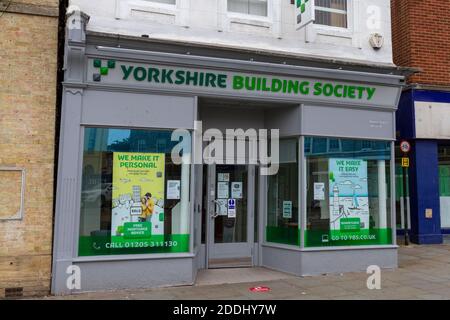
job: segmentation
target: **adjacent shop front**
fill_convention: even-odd
[[[58,177],[52,291],[57,294],[93,290],[194,284],[198,269],[210,268],[262,266],[299,275],[365,270],[370,265],[392,268],[397,266],[397,248],[395,240],[395,113],[403,78],[397,75],[296,65],[219,56],[221,52],[186,54],[183,47],[174,45],[172,49],[136,39],[119,40],[100,35],[86,35],[82,31],[70,33],[66,49],[67,62],[63,101]],[[252,148],[270,144],[272,129],[279,130],[279,167],[275,174],[265,175],[266,164],[251,160]],[[228,129],[241,130],[247,134],[242,144],[247,152],[223,152],[221,161],[214,161],[208,151],[213,141],[220,144],[230,136]],[[72,266],[79,267],[81,289],[67,284]],[[173,152],[182,140],[189,146],[180,153],[181,163],[174,159]],[[174,139],[174,130],[190,133],[186,139]]]

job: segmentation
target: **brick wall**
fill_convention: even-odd
[[[57,12],[58,0],[28,1],[22,0],[12,4],[9,11],[0,14],[0,167],[20,167],[26,170],[23,220],[10,221],[0,220],[0,298],[17,289],[23,288],[23,295],[28,296],[48,294],[50,286],[51,266],[53,199],[53,178],[54,162],[57,55],[57,36],[58,20],[57,16],[45,15],[49,12]],[[4,203],[6,199],[12,199],[8,206],[3,207],[1,218],[9,215],[8,211],[16,210],[19,178],[3,173],[8,179],[1,180],[0,197]],[[30,14],[35,9],[39,9],[39,15]],[[19,13],[21,8],[25,8],[27,14]],[[33,6],[22,6],[30,2]]]
[[[416,83],[450,87],[450,1],[446,0],[391,0],[392,14],[393,41],[394,61],[397,65],[420,68],[424,71],[420,74],[412,76],[409,80],[410,83]]]

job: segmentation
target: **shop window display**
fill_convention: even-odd
[[[98,128],[84,128],[84,148],[82,168],[82,180],[80,230],[78,252],[79,256],[182,252],[189,252],[189,165],[177,165],[172,162],[171,151],[176,142],[171,140],[171,131],[153,130],[137,130]]]
[[[298,144],[298,139],[289,139],[280,141],[280,163],[278,173],[272,176],[268,176],[267,220],[266,233],[266,241],[275,243],[293,245],[299,246],[299,221],[298,217],[299,211],[299,195],[298,191],[299,185]]]
[[[318,138],[306,137],[305,142],[305,149],[307,176],[307,217],[305,235],[305,247],[372,245],[385,245],[392,244],[390,189],[390,170],[391,142],[326,138]]]

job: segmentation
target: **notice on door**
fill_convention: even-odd
[[[228,199],[227,209],[228,211],[228,218],[236,218],[236,200],[234,199]]]
[[[227,199],[217,199],[216,206],[216,214],[221,216],[225,216],[228,214],[227,209]]]
[[[231,197],[237,199],[242,199],[243,197],[243,183],[241,182],[232,182],[231,185]]]
[[[228,173],[218,173],[218,181],[221,182],[229,182],[230,180],[230,174]]]
[[[225,199],[229,198],[229,183],[227,182],[218,182],[217,185],[217,198],[221,199]]]

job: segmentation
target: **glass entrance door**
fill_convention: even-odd
[[[208,168],[208,205],[207,262],[208,268],[241,267],[253,265],[254,225],[255,167],[250,165],[210,165]]]

